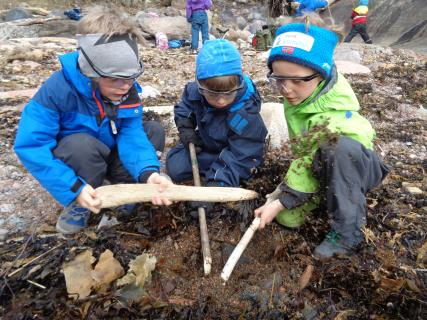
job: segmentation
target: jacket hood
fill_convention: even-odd
[[[69,53],[60,56],[59,59],[62,66],[62,71],[66,79],[73,84],[74,87],[78,92],[87,97],[90,98],[92,97],[92,80],[81,73],[78,64],[78,55],[79,55],[77,51]]]

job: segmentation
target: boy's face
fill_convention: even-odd
[[[98,81],[99,88],[101,95],[113,101],[120,101],[125,94],[127,94],[130,89],[133,85],[136,79],[122,79],[105,77],[96,78],[97,83]]]
[[[272,62],[273,76],[276,77],[292,78],[291,80],[287,79],[275,79],[277,88],[282,96],[292,105],[298,105],[311,95],[323,79],[320,75],[308,81],[303,77],[308,77],[318,74],[315,70],[298,64],[282,60]],[[297,78],[303,78],[301,80]]]

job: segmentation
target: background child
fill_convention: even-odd
[[[353,8],[351,16],[352,22],[352,28],[349,34],[345,38],[344,42],[351,42],[354,37],[358,34],[362,37],[363,41],[368,44],[372,44],[372,41],[370,37],[367,32],[367,17],[369,9],[368,8],[369,0],[360,0],[359,5],[355,8]]]
[[[56,225],[58,231],[67,234],[75,233],[85,227],[91,211],[99,213],[101,203],[94,189],[100,186],[106,177],[111,183],[128,182],[136,182],[160,184],[162,189],[169,183],[167,179],[159,175],[159,163],[155,150],[147,137],[142,125],[142,107],[139,95],[141,89],[135,80],[143,71],[143,66],[138,57],[137,40],[139,36],[136,28],[125,15],[118,13],[117,10],[97,7],[90,12],[80,21],[77,38],[79,50],[59,57],[63,69],[55,72],[42,86],[23,111],[16,137],[14,150],[24,165],[31,173],[52,195],[59,202],[65,206]],[[159,123],[149,123],[146,129],[153,139],[159,152],[164,146],[164,132]],[[155,198],[153,204],[170,204],[169,199]]]
[[[365,194],[380,183],[388,172],[388,168],[382,163],[373,149],[373,143],[375,132],[368,121],[357,112],[360,108],[356,96],[345,78],[337,72],[333,60],[333,52],[340,38],[336,32],[326,29],[319,18],[313,14],[305,18],[305,23],[300,22],[284,25],[277,30],[275,40],[268,59],[268,66],[270,70],[268,77],[275,85],[284,98],[285,114],[294,155],[296,159],[292,162],[283,182],[273,194],[268,195],[266,204],[255,211],[256,216],[261,216],[261,228],[274,219],[287,227],[298,227],[304,223],[306,214],[319,205],[319,190],[324,196],[325,204],[331,216],[331,231],[320,245],[315,248],[314,255],[319,258],[331,257],[336,253],[347,254],[363,240],[362,227],[366,223]]]
[[[191,23],[191,45],[190,49],[192,54],[197,54],[198,47],[199,41],[199,31],[202,35],[202,44],[209,39],[209,29],[208,16],[205,10],[209,10],[212,6],[212,0],[186,0],[186,17],[188,22]]]
[[[196,81],[188,83],[185,88],[181,100],[174,108],[175,122],[179,132],[179,136],[182,143],[173,148],[168,154],[166,163],[167,171],[173,181],[180,182],[192,179],[192,171],[188,146],[191,141],[197,147],[200,172],[208,186],[239,186],[241,179],[249,179],[252,170],[260,165],[263,159],[264,148],[267,131],[260,114],[261,101],[258,91],[248,76],[243,74],[240,55],[237,49],[227,40],[219,39],[206,42],[196,59]]]

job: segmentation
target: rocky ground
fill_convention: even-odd
[[[0,228],[8,230],[8,238],[0,247],[0,314],[4,319],[65,318],[103,319],[118,316],[130,318],[177,318],[200,319],[210,318],[347,319],[427,319],[427,218],[427,177],[427,110],[426,58],[407,51],[354,44],[342,46],[339,51],[359,57],[362,64],[371,70],[370,74],[347,75],[362,104],[361,113],[369,119],[377,130],[377,149],[393,170],[381,187],[368,194],[368,223],[365,230],[365,242],[354,257],[343,257],[322,263],[314,260],[310,254],[327,232],[327,217],[320,209],[302,229],[291,231],[274,224],[257,233],[245,253],[244,263],[236,268],[229,282],[224,286],[218,275],[233,245],[237,243],[252,218],[251,212],[238,208],[219,207],[208,219],[214,263],[211,277],[203,277],[197,221],[191,218],[185,204],[177,204],[165,210],[142,205],[133,216],[119,217],[121,224],[107,230],[95,232],[99,216],[93,218],[88,232],[66,240],[54,233],[53,226],[60,208],[19,163],[12,150],[14,136],[20,113],[28,98],[17,97],[0,98]],[[157,257],[157,265],[143,299],[120,299],[114,285],[95,292],[81,302],[68,299],[63,275],[59,272],[63,263],[89,247],[96,258],[108,248],[125,268],[130,261],[145,250]],[[0,92],[37,88],[59,65],[55,55],[75,49],[74,40],[58,42],[38,40],[21,43],[18,50],[8,42],[0,46]],[[179,99],[184,84],[194,78],[194,56],[188,55],[186,49],[169,50],[145,49],[141,52],[147,70],[139,79],[142,85],[155,87],[162,94],[145,100],[145,106],[171,105]],[[286,145],[280,150],[269,150],[266,162],[247,187],[259,191],[263,196],[273,189],[288,166],[291,155]],[[245,71],[253,78],[265,102],[279,102],[280,98],[272,91],[265,79],[267,70],[261,53],[246,48],[242,53]],[[8,276],[12,271],[57,245],[62,245],[14,275]],[[174,144],[171,136],[167,146]]]

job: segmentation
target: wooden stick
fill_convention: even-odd
[[[204,207],[199,207],[198,210],[199,221],[200,231],[202,250],[204,265],[204,273],[206,276],[210,274],[211,271],[212,259],[210,248],[208,232],[206,220],[206,215]],[[195,147],[193,143],[189,143],[189,148],[192,168],[194,181],[195,186],[200,187],[201,185],[200,177]]]
[[[246,231],[241,239],[231,254],[226,263],[221,273],[221,277],[224,281],[228,280],[234,268],[251,239],[258,228],[261,220],[259,217],[256,217],[252,223]]]
[[[40,255],[32,259],[28,262],[23,265],[23,266],[8,274],[7,277],[10,277],[14,275],[22,270],[27,266],[33,262],[37,260],[46,255],[52,251],[55,250],[60,247],[64,245],[63,243],[52,248]]]
[[[38,283],[27,279],[27,283],[28,281],[29,283],[42,289],[46,289],[48,288]]]
[[[198,187],[192,186],[170,185],[161,194],[158,190],[159,186],[152,184],[116,184],[114,185],[102,186],[97,188],[96,191],[102,202],[101,208],[107,208],[114,207],[125,204],[145,202],[151,202],[152,196],[161,196],[173,201],[194,201],[217,202],[225,202],[247,200],[254,199],[258,197],[257,193],[253,191],[241,188],[219,187]]]

